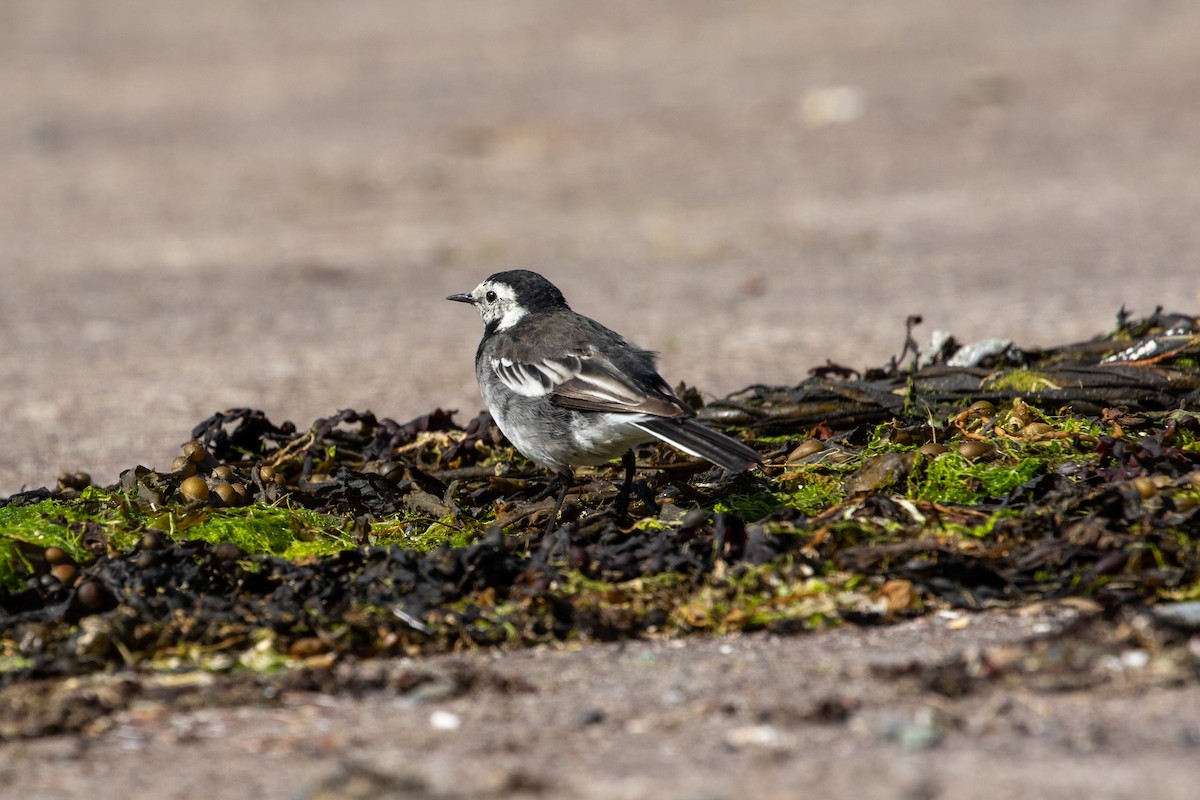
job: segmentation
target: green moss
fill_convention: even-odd
[[[812,577],[789,555],[771,563],[747,570],[729,579],[727,587],[713,587],[724,591],[709,592],[719,601],[713,607],[720,615],[714,619],[729,629],[740,628],[757,629],[782,623],[797,623],[809,628],[819,627],[840,619],[846,610],[867,610],[873,603],[864,591],[854,591],[848,581],[850,574],[834,572]],[[702,595],[692,601],[706,599]]]
[[[832,474],[828,471],[813,469],[802,472],[793,479],[781,483],[780,488],[772,494],[779,505],[795,509],[807,515],[812,516],[828,509],[845,499],[845,493],[843,489],[843,476],[839,474]]]
[[[85,563],[93,557],[83,544],[84,525],[100,525],[110,552],[128,552],[147,529],[155,528],[177,541],[202,540],[215,544],[225,542],[236,544],[249,555],[273,555],[291,559],[321,557],[359,546],[351,534],[353,519],[348,515],[328,515],[301,508],[261,504],[221,509],[206,507],[193,509],[172,505],[145,512],[132,497],[89,487],[77,500],[46,500],[32,505],[0,507],[0,585],[11,590],[20,589],[33,568],[29,555],[53,546],[61,547],[75,562]],[[492,523],[492,519],[431,518],[413,511],[373,523],[367,540],[374,544],[394,544],[418,550],[430,550],[440,546],[461,547],[477,540]]]
[[[239,508],[187,510],[179,507],[147,515],[118,495],[91,489],[75,501],[46,500],[27,506],[0,507],[0,585],[15,591],[33,570],[27,554],[31,546],[37,551],[53,546],[60,547],[77,563],[89,562],[93,555],[84,547],[83,534],[86,523],[101,526],[110,552],[124,552],[132,549],[140,536],[149,528],[157,528],[178,541],[200,539],[211,543],[232,542],[251,555],[275,555],[290,558],[327,555],[356,546],[349,533],[352,520],[348,517],[325,515],[303,509],[256,505]]]
[[[392,544],[419,551],[429,551],[443,546],[455,548],[465,546],[481,538],[490,526],[489,520],[462,518],[451,516],[432,521],[427,517],[412,515],[401,515],[374,523],[371,527],[372,543],[380,545]]]
[[[46,500],[33,505],[15,507],[11,506],[0,508],[0,533],[7,538],[18,539],[45,547],[56,545],[62,547],[73,555],[82,554],[82,548],[77,536],[70,533],[67,526],[67,511],[58,501]]]
[[[753,442],[760,445],[765,444],[770,444],[781,445],[797,441],[801,439],[797,434],[789,433],[790,434],[767,435],[757,435],[753,437]],[[747,439],[750,437],[741,437]]]
[[[91,560],[91,554],[84,548],[79,522],[97,521],[104,525],[108,534],[132,542],[134,536],[120,537],[113,519],[91,510],[92,501],[81,501],[70,504],[54,500],[45,500],[32,505],[0,507],[0,587],[16,590],[23,587],[23,579],[31,573],[31,565],[26,555],[27,548],[23,544],[41,550],[54,546],[62,549],[76,562]]]
[[[1098,421],[1087,417],[1070,415],[1072,416],[1054,416],[1046,417],[1047,422],[1052,425],[1058,430],[1072,434],[1089,437],[1098,437],[1106,432]]]
[[[1015,509],[1007,508],[996,511],[989,515],[985,520],[978,524],[943,523],[941,533],[946,534],[978,539],[993,539],[996,525],[1003,520],[1016,518],[1020,516],[1020,512]]]
[[[167,513],[154,520],[176,540],[203,540],[213,544],[232,542],[251,555],[272,555],[294,558],[309,556],[323,556],[354,547],[355,543],[349,535],[349,520],[343,517],[325,515],[303,509],[258,505],[241,508],[215,510],[206,509],[199,512]]]
[[[1045,469],[1046,459],[1030,456],[1018,459],[1015,464],[1008,458],[1000,458],[995,461],[972,461],[952,450],[932,459],[925,460],[909,476],[907,491],[909,497],[936,503],[974,505],[985,499],[1001,497],[1040,474]]]
[[[846,611],[877,612],[879,603],[870,597],[871,588],[849,572],[813,575],[810,568],[788,555],[766,564],[739,568],[733,575],[715,576],[698,585],[679,575],[667,574],[619,582],[605,582],[587,578],[577,572],[568,573],[563,591],[578,611],[604,618],[626,622],[657,612],[664,621],[655,633],[668,636],[698,630],[720,633],[736,630],[748,630],[783,624],[816,627],[839,621]]]
[[[814,515],[840,502],[844,497],[842,478],[826,467],[818,465],[804,465],[797,470],[790,471],[786,479],[778,482],[774,488],[765,487],[755,493],[733,493],[725,496],[713,506],[713,510],[719,512],[732,512],[747,520],[758,520],[782,508],[795,509],[806,515]]]
[[[536,485],[519,471],[461,470],[502,461],[525,463],[508,447],[463,449],[461,432],[424,432],[399,460],[455,481],[430,496],[408,480],[396,487],[404,512],[365,522],[343,505],[328,515],[277,504],[226,508],[185,506],[178,500],[178,476],[137,471],[122,482],[127,492],[89,489],[77,500],[52,500],[21,508],[0,508],[0,586],[18,590],[47,567],[41,551],[52,544],[84,563],[93,551],[129,552],[148,529],[160,529],[172,540],[236,544],[250,556],[269,555],[305,562],[298,569],[325,572],[312,562],[367,543],[427,551],[470,546],[498,523],[514,536],[504,558],[526,559],[515,581],[445,587],[443,602],[399,623],[403,609],[386,600],[412,590],[404,573],[368,565],[372,603],[288,611],[269,621],[253,613],[201,631],[186,617],[145,620],[145,640],[158,642],[150,655],[122,650],[113,663],[263,672],[326,665],[346,652],[366,656],[553,642],[584,637],[604,639],[763,629],[786,631],[836,624],[846,618],[914,614],[962,602],[1020,602],[1023,598],[1092,592],[1106,584],[1137,587],[1153,600],[1200,598],[1196,575],[1198,537],[1175,511],[1183,499],[1200,500],[1200,489],[1170,484],[1112,525],[1069,527],[1084,514],[1102,514],[1131,496],[1096,467],[1095,440],[1102,434],[1117,435],[1134,451],[1141,436],[1195,453],[1200,443],[1186,424],[1163,432],[1173,413],[1140,412],[1118,417],[1125,432],[1065,409],[1036,408],[1014,398],[963,413],[969,397],[920,393],[910,380],[906,416],[841,434],[813,463],[782,463],[774,451],[765,471],[710,485],[682,486],[690,470],[642,476],[646,486],[740,516],[750,528],[744,543],[734,525],[718,537],[709,522],[680,534],[663,535],[675,514],[635,519],[647,506],[634,502],[634,530],[595,517],[610,501],[608,490],[586,489],[572,499],[584,508],[573,540],[589,558],[565,558],[538,550],[547,504],[533,500]],[[280,450],[276,472],[287,480],[254,496],[301,500],[310,483],[299,481],[301,459],[313,455],[317,474],[343,466],[370,471],[353,444],[319,446],[311,434]],[[1076,492],[1013,494],[1014,489],[1068,461],[1081,482]],[[0,642],[0,678],[41,668],[15,636]],[[1043,374],[1016,371],[992,384],[1030,397],[1051,387]],[[1001,594],[974,592],[974,576],[994,569],[1006,577],[1016,563],[1022,572]],[[1066,565],[1043,543],[1056,536],[1079,537],[1084,549]],[[760,452],[800,440],[814,429],[796,424],[790,434],[755,439]],[[1130,556],[1117,575],[1097,575],[1091,563],[1113,551]],[[439,565],[458,563],[458,554],[421,560],[422,576],[435,581]],[[988,442],[984,460],[970,461],[955,449],[966,440]],[[952,448],[940,456],[917,454],[919,444],[933,440]],[[663,447],[650,468],[682,461]],[[590,472],[589,477],[620,479],[613,465]],[[656,569],[664,571],[624,581],[597,580]],[[55,634],[70,647],[70,623],[61,621]],[[246,559],[237,568],[266,571],[270,565]],[[949,585],[915,578],[929,569]],[[263,477],[246,459],[235,471]]]
[[[1160,595],[1163,600],[1175,602],[1192,601],[1200,600],[1200,581],[1172,590],[1160,591]]]
[[[712,506],[715,512],[730,512],[736,514],[744,519],[758,519],[780,508],[782,504],[772,492],[762,492],[754,494],[730,494]]]
[[[7,672],[14,672],[19,673],[31,669],[35,664],[34,660],[25,656],[7,655],[0,655],[0,676]]]
[[[1186,427],[1177,425],[1169,438],[1171,444],[1187,452],[1200,452],[1200,437]],[[1185,417],[1196,417],[1197,411],[1175,410],[1166,415],[1165,421],[1177,423]]]
[[[1014,369],[981,384],[980,389],[988,392],[1003,391],[1013,391],[1031,394],[1061,388],[1054,383],[1048,374],[1030,370]]]

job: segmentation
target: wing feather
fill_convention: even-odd
[[[675,418],[692,416],[692,412],[656,374],[653,385],[645,387],[639,385],[608,360],[594,353],[585,353],[545,359],[532,363],[521,363],[508,358],[493,358],[491,364],[493,372],[513,392],[526,397],[549,396],[552,402],[562,407],[590,411],[649,414],[655,416]]]
[[[496,376],[512,391],[525,397],[538,397],[550,394],[560,385],[578,373],[579,369],[579,357],[568,356],[562,359],[548,359],[535,363],[523,363],[514,361],[508,358],[492,358],[491,367]]]

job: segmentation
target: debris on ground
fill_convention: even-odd
[[[644,449],[630,519],[611,512],[617,468],[593,470],[576,483],[555,533],[542,535],[553,503],[543,498],[548,476],[518,457],[485,413],[462,425],[440,408],[405,424],[348,409],[301,429],[248,408],[219,412],[196,426],[168,472],[133,466],[112,486],[97,488],[85,474],[64,474],[55,488],[20,493],[0,502],[0,739],[87,728],[146,691],[187,693],[217,674],[259,697],[265,685],[378,686],[341,670],[368,658],[559,642],[760,630],[788,633],[843,622],[875,625],[923,614],[1083,598],[1095,608],[1063,642],[970,657],[907,677],[941,693],[965,692],[981,681],[1034,673],[1047,684],[1110,679],[1141,659],[1179,680],[1196,679],[1200,653],[1200,325],[1195,317],[1160,313],[1136,321],[1121,313],[1116,331],[1087,343],[1027,352],[1004,340],[966,348],[942,334],[923,353],[911,339],[891,365],[861,373],[831,364],[792,387],[755,386],[702,407],[701,418],[742,438],[764,455],[766,471],[729,478],[662,445]],[[425,686],[419,669],[380,680]],[[519,679],[485,676],[506,691],[520,691]]]

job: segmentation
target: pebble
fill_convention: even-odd
[[[750,746],[772,748],[778,749],[787,746],[779,729],[772,725],[754,725],[735,728],[728,731],[724,738],[726,744],[735,748],[741,748]]]
[[[461,717],[455,713],[439,709],[432,712],[430,716],[430,724],[434,729],[448,731],[460,729],[462,722]]]
[[[1159,605],[1151,607],[1150,614],[1160,622],[1182,630],[1200,631],[1200,601],[1185,601]]]

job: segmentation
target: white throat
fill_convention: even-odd
[[[502,331],[510,329],[526,315],[527,311],[523,308],[519,306],[513,306],[506,310],[500,319],[497,330]]]

